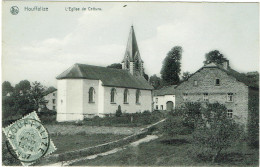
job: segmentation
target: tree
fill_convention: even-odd
[[[182,80],[183,78],[184,82],[186,80],[191,76],[190,72],[183,72]]]
[[[122,64],[118,63],[114,63],[108,66],[106,67],[109,68],[122,69]]]
[[[44,99],[44,95],[46,90],[46,88],[39,82],[36,81],[32,83],[32,86],[29,93],[30,93],[30,98],[31,104],[33,104],[35,110],[37,111],[39,109],[40,105],[44,105],[48,102]]]
[[[155,74],[151,76],[149,80],[149,83],[156,89],[158,89],[162,87],[162,83],[161,85],[162,79]]]
[[[14,87],[16,93],[21,93],[25,94],[26,93],[31,89],[31,85],[29,81],[27,80],[23,80],[21,81],[17,84],[15,85],[15,89]]]
[[[224,55],[217,50],[213,50],[215,51],[211,51],[207,53],[206,52],[205,58],[207,59],[203,62],[205,66],[207,64],[208,64],[212,62],[217,64],[221,64],[220,65],[225,62],[229,60],[225,58]]]
[[[182,55],[182,51],[183,53],[182,47],[178,46],[175,46],[169,51],[166,57],[163,62],[163,65],[161,71],[162,78],[163,80],[167,85],[178,84],[180,80],[180,77],[179,77],[181,69],[181,62],[180,62]]]
[[[2,84],[2,96],[5,96],[9,93],[13,92],[14,88],[12,87],[10,82],[6,81],[5,80]]]
[[[208,104],[207,103],[206,108],[202,109],[202,113],[203,117],[200,117],[202,118],[198,120],[193,136],[192,143],[196,152],[199,151],[195,148],[199,147],[199,150],[204,150],[210,154],[213,153],[212,158],[212,162],[215,162],[219,155],[221,151],[226,149],[239,138],[241,131],[238,124],[231,118],[227,118],[226,108],[225,106],[218,103],[214,103],[212,104]]]

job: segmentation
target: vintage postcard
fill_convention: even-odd
[[[19,1],[2,1],[2,12],[2,165],[7,166],[259,166],[259,3],[168,2],[119,2]]]

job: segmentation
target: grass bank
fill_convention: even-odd
[[[83,161],[73,164],[73,166],[79,166],[83,165],[90,166],[123,166],[127,165],[134,166],[138,165],[139,166],[197,166],[217,166],[215,165],[224,166],[258,166],[258,149],[251,149],[246,146],[246,143],[237,143],[232,147],[222,153],[220,159],[218,163],[212,163],[211,160],[203,159],[196,159],[192,158],[191,154],[192,148],[190,141],[189,143],[190,136],[179,136],[175,138],[162,137],[148,143],[142,144],[136,147],[129,147],[128,149],[106,156],[102,157],[98,157],[92,160]]]

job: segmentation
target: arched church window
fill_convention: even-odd
[[[140,102],[140,97],[141,93],[139,89],[137,90],[136,91],[136,103],[139,104]]]
[[[129,97],[129,93],[128,89],[125,89],[124,92],[124,103],[128,104],[126,103],[128,103],[128,97],[129,99],[128,95]]]
[[[92,86],[89,90],[89,102],[91,103],[95,102],[95,91],[93,87]]]
[[[112,103],[115,103],[116,89],[114,88],[111,89],[111,95],[110,93],[111,97],[110,100],[111,98],[110,102]]]

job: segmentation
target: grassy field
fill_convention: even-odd
[[[123,135],[105,134],[78,134],[74,135],[67,135],[51,136],[51,138],[53,141],[57,149],[57,151],[53,154],[56,154],[63,153],[67,151],[71,151],[84,148],[93,146],[101,144],[112,141],[126,137],[128,135]]]
[[[91,134],[109,134],[130,135],[139,131],[140,131],[141,127],[113,127],[97,126],[79,125],[81,126],[73,125],[67,125],[59,124],[53,125],[55,124],[50,125],[46,124],[48,125],[44,125],[50,134],[62,135],[71,134],[69,135],[82,133]]]
[[[191,145],[188,140],[189,136],[182,136],[172,139],[162,137],[158,139],[151,142],[142,144],[136,147],[130,147],[125,150],[103,157],[99,157],[93,160],[89,160],[80,162],[73,164],[73,166],[83,165],[104,166],[110,166],[127,165],[136,166],[134,165],[142,166],[146,165],[153,166],[155,165],[164,166],[214,166],[218,165],[223,166],[258,166],[258,149],[250,149],[243,143],[239,143],[231,148],[225,151],[221,154],[220,159],[218,163],[213,163],[209,160],[205,159],[196,159],[192,158],[190,154],[192,151]]]
[[[112,134],[94,134],[78,133],[80,134],[66,135],[51,135],[51,139],[52,139],[57,149],[53,154],[57,154],[66,152],[67,151],[71,151],[84,148],[93,146],[101,144],[119,139],[123,138],[128,135]],[[7,138],[3,137],[2,148],[3,154],[2,161],[4,165],[20,165],[20,162],[12,157],[12,156],[7,149],[5,142]]]

